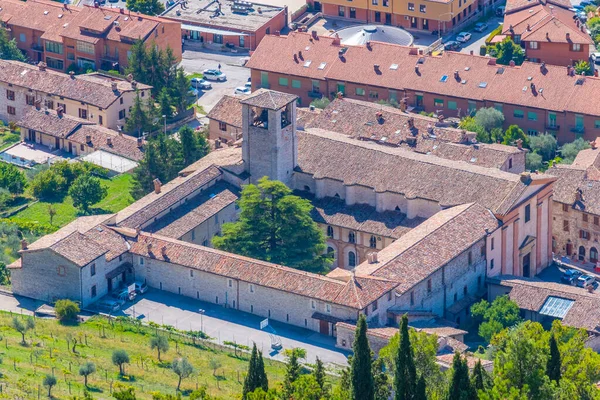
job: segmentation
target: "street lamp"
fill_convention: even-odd
[[[203,315],[205,314],[205,310],[203,309],[199,309],[198,312],[200,313],[201,319],[201,332],[204,333],[203,326]]]
[[[444,13],[439,15],[438,18],[438,39],[441,39],[441,20],[440,18],[445,15],[450,15],[452,18],[454,15],[454,13],[452,12],[447,12],[449,13]],[[445,20],[444,22],[444,29],[445,27]]]
[[[164,120],[164,133],[166,136],[166,117],[167,117],[166,115],[162,115],[162,116]]]

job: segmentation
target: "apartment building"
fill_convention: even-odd
[[[440,31],[444,32],[462,23],[476,12],[478,8],[477,0],[446,0],[440,1],[430,0],[322,0],[320,1],[311,1],[314,8],[322,11],[324,15],[363,22],[391,25],[413,30],[434,31]]]
[[[568,9],[558,5],[533,1],[525,7],[512,7],[507,9],[504,19],[502,35],[511,37],[513,41],[524,48],[526,57],[529,61],[534,62],[565,66],[573,66],[579,61],[589,61],[590,47],[594,43],[586,30],[585,25],[573,18],[574,13]]]
[[[264,87],[284,91],[298,96],[300,105],[308,106],[315,98],[325,97],[334,98],[339,92],[344,97],[375,102],[381,100],[403,104],[408,111],[424,111],[451,117],[462,117],[475,113],[478,108],[495,107],[505,115],[505,128],[514,123],[531,135],[547,132],[555,135],[560,143],[570,142],[578,137],[593,141],[600,133],[600,104],[593,99],[600,89],[600,78],[576,76],[573,68],[527,62],[520,66],[497,65],[494,58],[446,51],[442,56],[421,55],[417,48],[375,42],[371,42],[364,46],[343,46],[337,38],[318,36],[314,33],[294,32],[287,36],[269,36],[263,40],[246,65],[251,69],[252,90]]]
[[[94,73],[82,75],[66,74],[47,69],[46,64],[42,61],[37,66],[15,61],[0,60],[0,119],[7,122],[20,120],[26,112],[39,102],[40,106],[49,109],[56,109],[61,108],[64,114],[86,120],[111,129],[117,130],[119,126],[123,126],[135,99],[138,94],[144,101],[150,97],[151,86],[98,73]]]
[[[161,49],[171,48],[176,61],[181,60],[181,26],[178,22],[131,12],[124,9],[99,7],[97,1],[95,6],[75,6],[47,0],[33,0],[25,2],[17,0],[3,0],[0,9],[0,20],[18,46],[32,62],[45,62],[49,68],[61,71],[76,67],[84,71],[89,69],[116,70],[122,72],[127,65],[130,47],[138,40],[157,46]]]

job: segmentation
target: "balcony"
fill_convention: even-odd
[[[556,131],[560,130],[560,125],[552,124],[546,124],[545,129],[549,131]]]
[[[570,128],[570,132],[576,133],[579,134],[584,134],[585,132],[585,127],[575,125],[577,126],[571,126]]]
[[[308,97],[313,98],[317,98],[319,99],[323,97],[323,94],[321,92],[315,91],[309,91],[308,93]]]
[[[110,54],[106,54],[101,56],[101,60],[110,62],[117,63],[119,62],[119,58],[111,55]]]
[[[32,43],[30,49],[31,47],[31,50],[39,52],[44,52],[44,50],[43,46],[35,43]]]

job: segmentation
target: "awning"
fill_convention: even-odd
[[[200,32],[205,33],[216,34],[226,36],[249,36],[248,34],[239,32],[231,31],[220,29],[210,28],[206,27],[187,24],[181,24],[181,29]]]
[[[320,312],[315,312],[312,314],[312,318],[314,319],[326,321],[331,323],[344,322],[344,320],[335,317],[328,314],[318,313]]]
[[[132,264],[129,263],[125,263],[116,268],[105,275],[106,279],[112,279],[125,272],[132,268]]]

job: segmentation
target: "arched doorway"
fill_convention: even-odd
[[[590,262],[595,263],[599,262],[598,261],[598,252],[596,248],[594,247],[592,247],[589,254]]]
[[[584,246],[580,246],[578,252],[578,260],[580,261],[584,261],[585,257],[586,251]]]

